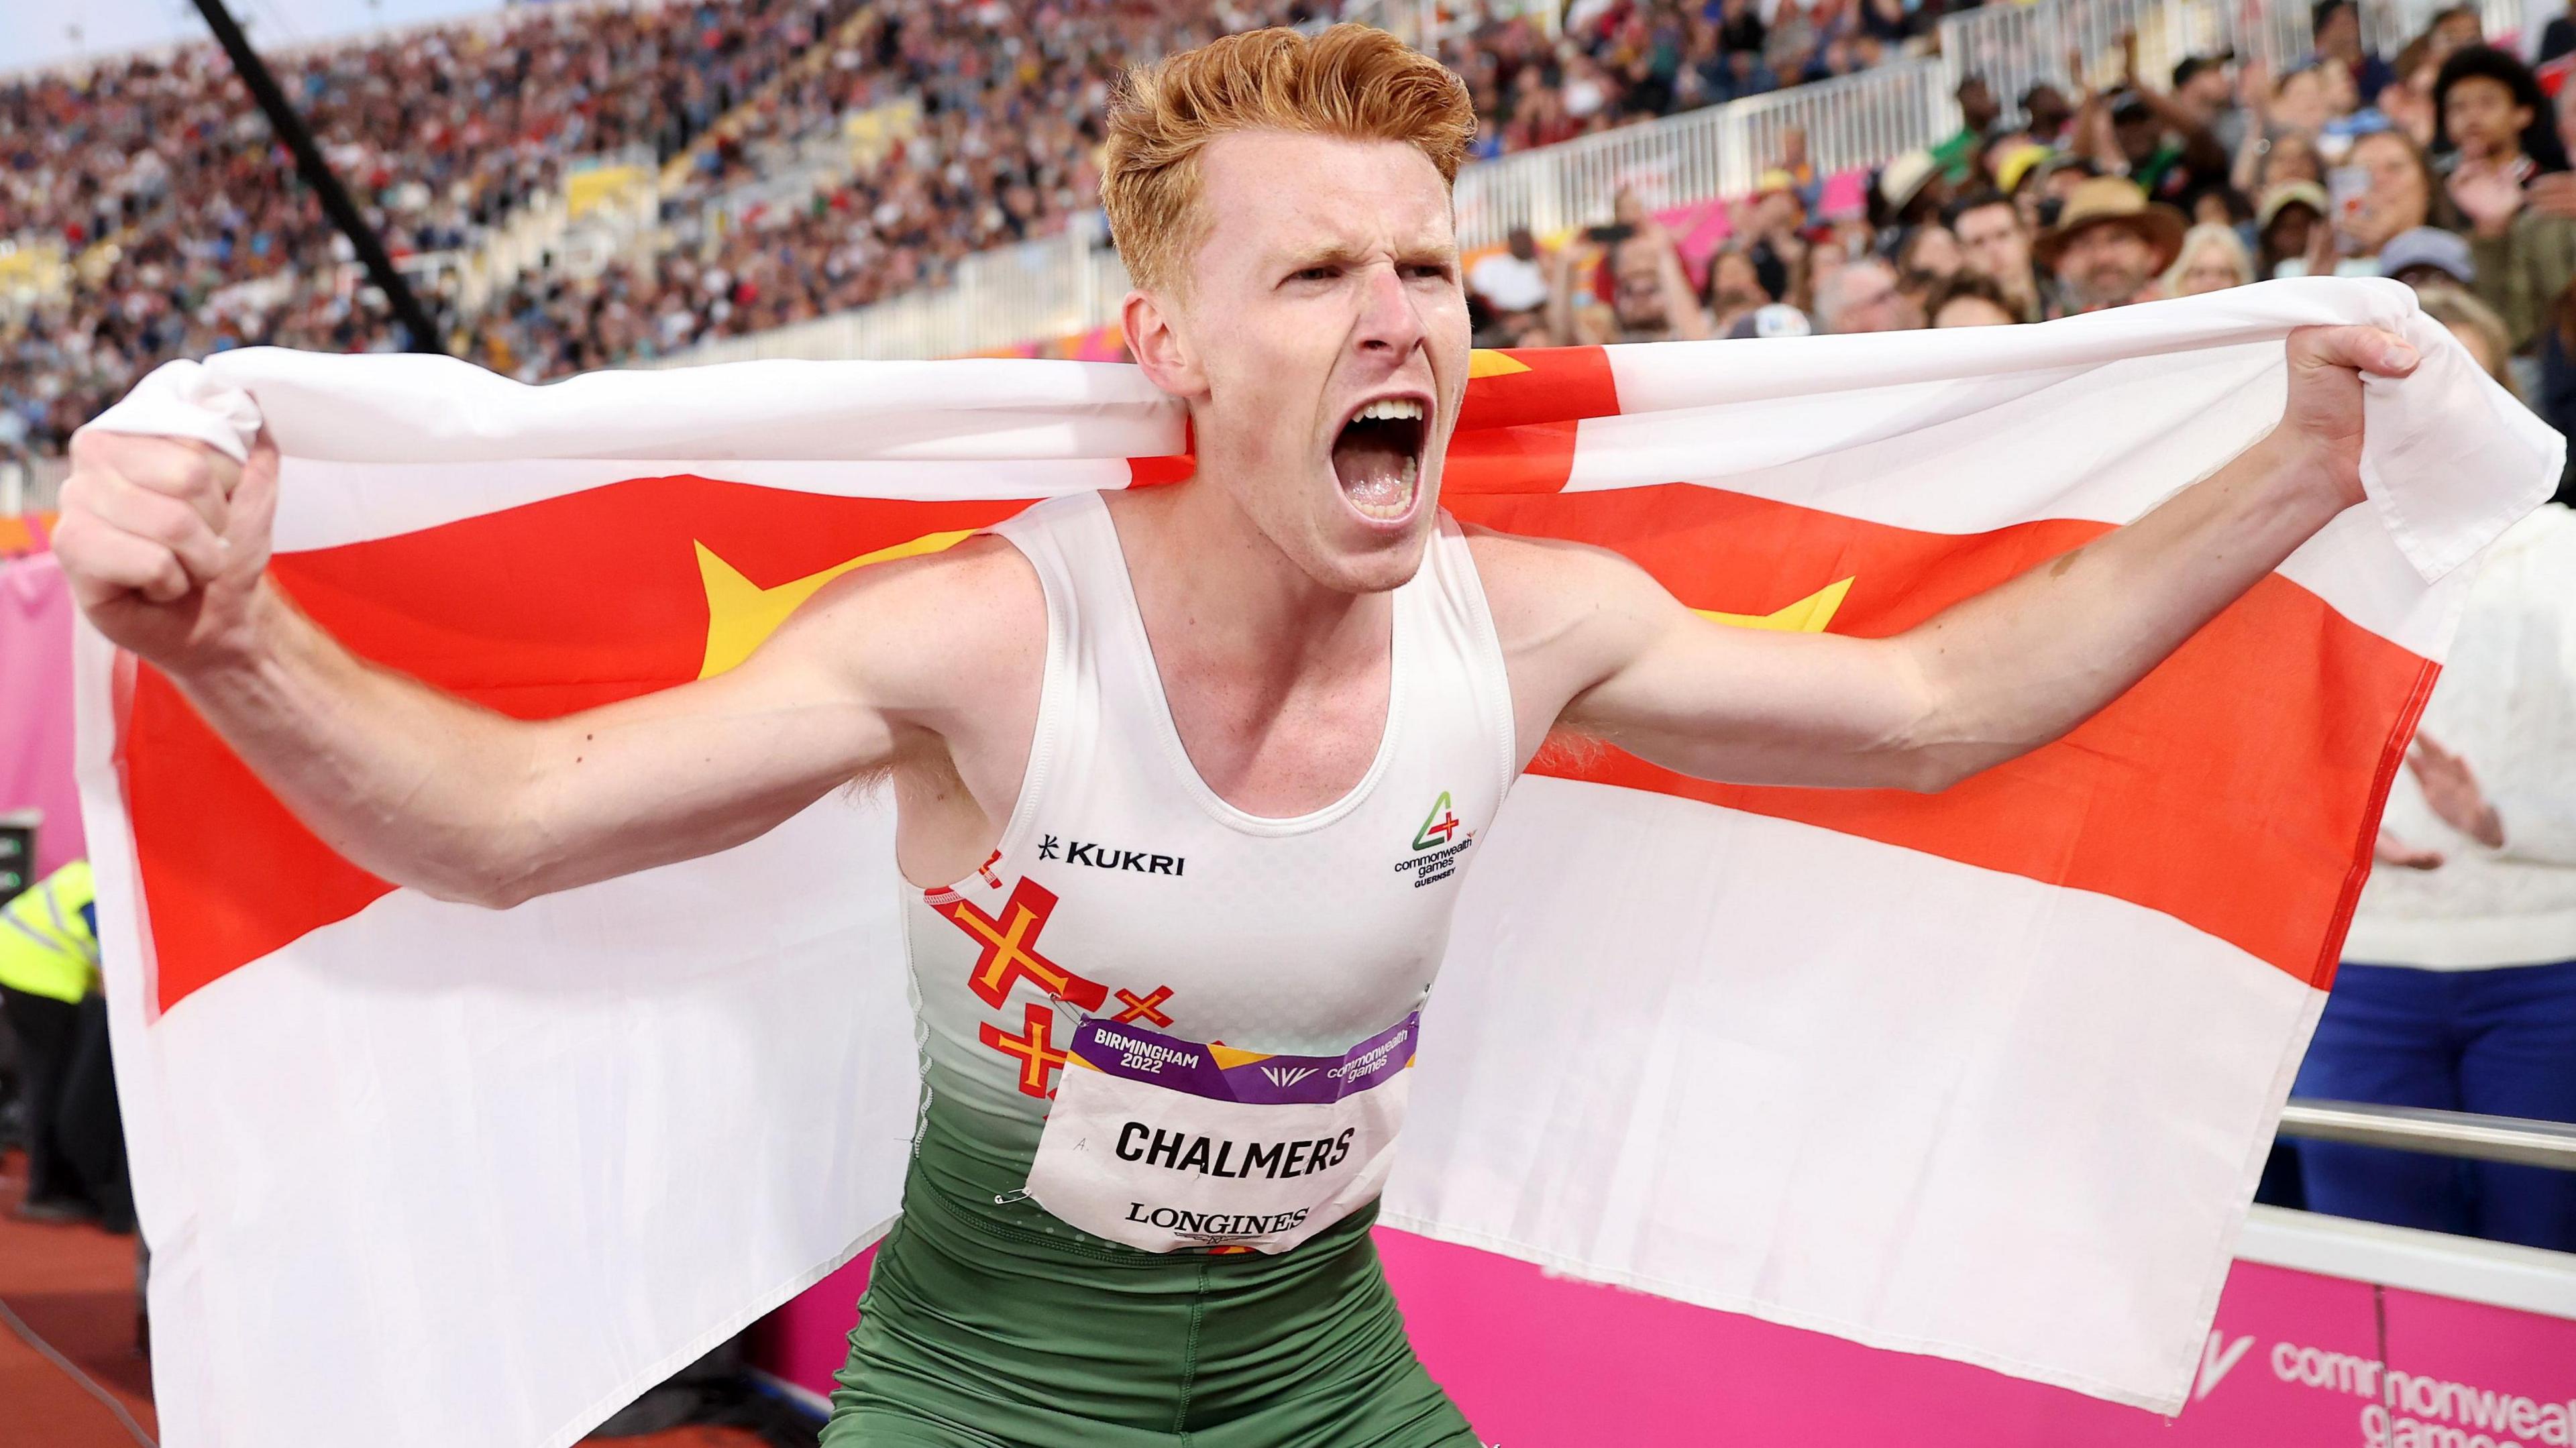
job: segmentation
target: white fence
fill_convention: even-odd
[[[1907,149],[1929,145],[1958,125],[1939,63],[1906,60],[1858,76],[1683,114],[1469,167],[1460,176],[1456,191],[1461,241],[1469,249],[1498,243],[1518,224],[1545,235],[1609,218],[1616,192],[1630,186],[1652,207],[1748,192],[1762,167],[1776,163],[1783,133],[1804,128],[1810,157],[1820,172],[1873,165]],[[767,357],[886,359],[953,355],[1082,331],[1113,322],[1129,281],[1115,254],[1079,236],[1046,239],[973,256],[959,267],[954,285],[755,335],[718,341],[666,359],[665,366]]]
[[[660,365],[692,365],[764,358],[895,359],[955,356],[1087,330],[1113,321],[1130,282],[1116,254],[1078,233],[973,255],[960,264],[952,284],[820,319],[709,343],[663,361]]]

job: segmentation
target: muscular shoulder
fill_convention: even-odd
[[[1032,698],[1043,667],[1047,631],[1044,595],[1034,570],[1018,549],[997,536],[982,533],[941,552],[858,568],[826,585],[793,616],[773,643],[841,676],[887,713],[947,733],[947,723],[978,707],[989,710],[1025,690]]]
[[[1612,550],[1568,540],[1510,534],[1475,525],[1462,525],[1506,656],[1542,651],[1581,653],[1616,649],[1622,639],[1641,628],[1662,626],[1677,605],[1661,585],[1635,563]]]
[[[1617,552],[1577,542],[1505,533],[1474,525],[1463,525],[1505,660],[1522,738],[1534,748],[1570,701],[1611,675],[1673,621],[1680,605],[1643,569]]]

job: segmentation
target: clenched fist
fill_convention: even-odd
[[[79,606],[95,627],[118,645],[174,673],[216,659],[244,657],[250,649],[276,504],[278,454],[263,433],[244,465],[201,443],[93,430],[76,433],[70,448],[74,467],[61,491],[53,547]]]
[[[2288,389],[2280,434],[2302,451],[2311,476],[2343,506],[2357,505],[2365,500],[2359,469],[2364,433],[2363,380],[2365,376],[2400,378],[2410,375],[2422,360],[2412,345],[2394,332],[2367,326],[2307,326],[2293,330],[2287,339]]]

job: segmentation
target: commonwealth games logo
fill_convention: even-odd
[[[1426,816],[1413,842],[1413,849],[1418,852],[1436,849],[1448,843],[1452,835],[1463,827],[1452,811],[1452,799],[1449,792],[1443,791]]]

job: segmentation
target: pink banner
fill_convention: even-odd
[[[2576,1444],[2576,1322],[2242,1262],[2231,1275],[2188,1408],[2171,1420],[1954,1362],[1860,1347],[1838,1339],[1562,1278],[1508,1259],[1380,1228],[1377,1239],[1420,1356],[1488,1440],[1510,1448],[1611,1444],[1640,1448],[1723,1443],[1796,1443],[1805,1448],[1861,1448],[1971,1442],[1982,1448],[2208,1448],[2540,1448]],[[827,1395],[844,1356],[868,1262],[865,1256],[766,1319],[755,1336],[755,1358],[788,1380]]]
[[[50,552],[0,560],[0,700],[7,704],[0,712],[0,814],[32,807],[43,812],[36,853],[36,879],[86,852],[73,775],[73,711],[70,678],[73,605],[65,578]]]

